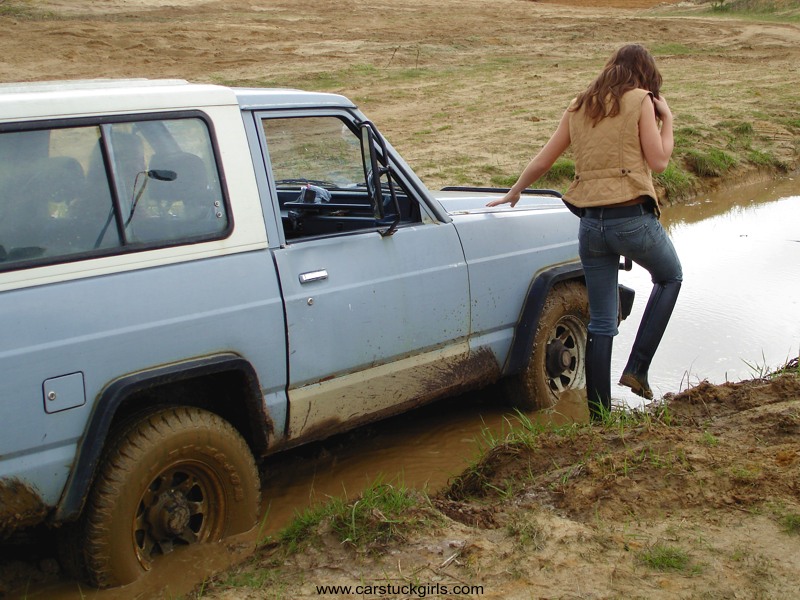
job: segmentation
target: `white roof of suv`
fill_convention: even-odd
[[[149,80],[145,79],[109,80],[85,80],[0,84],[0,122],[24,119],[37,119],[72,116],[85,116],[136,111],[154,111],[167,109],[196,108],[207,106],[236,105],[237,101],[234,92],[229,88],[205,84],[196,84],[181,80]]]

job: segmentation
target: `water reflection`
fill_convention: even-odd
[[[715,383],[747,379],[766,367],[779,367],[800,351],[800,186],[794,178],[768,184],[760,184],[715,194],[687,205],[670,207],[664,211],[663,219],[684,265],[684,284],[674,314],[652,366],[650,380],[656,395],[678,391],[705,379]],[[620,281],[636,290],[637,298],[632,315],[622,327],[616,340],[612,368],[617,374],[623,368],[651,287],[647,272],[635,266],[633,272],[621,274]],[[623,388],[615,388],[614,397],[629,404],[639,404],[639,399]]]

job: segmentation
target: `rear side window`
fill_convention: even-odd
[[[80,259],[98,255],[199,241],[223,236],[229,228],[229,221],[208,126],[200,117],[138,121],[0,133],[0,270]]]

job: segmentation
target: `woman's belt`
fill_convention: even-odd
[[[654,204],[648,196],[641,196],[631,201],[615,205],[581,208],[581,217],[585,217],[599,219],[610,219],[629,218],[654,213]]]

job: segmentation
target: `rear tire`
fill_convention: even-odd
[[[79,544],[71,544],[72,548],[79,549],[83,570],[94,586],[109,587],[131,583],[152,567],[157,558],[178,546],[218,541],[225,537],[251,529],[256,524],[260,498],[259,478],[252,454],[244,439],[229,423],[214,413],[190,407],[170,407],[141,418],[124,430],[110,451],[106,454],[82,517],[75,531]]]
[[[589,317],[588,296],[584,284],[576,281],[555,284],[547,296],[537,326],[533,349],[527,366],[521,373],[508,377],[505,382],[507,396],[514,407],[527,411],[551,407],[558,401],[563,391],[585,389],[585,364]]]

